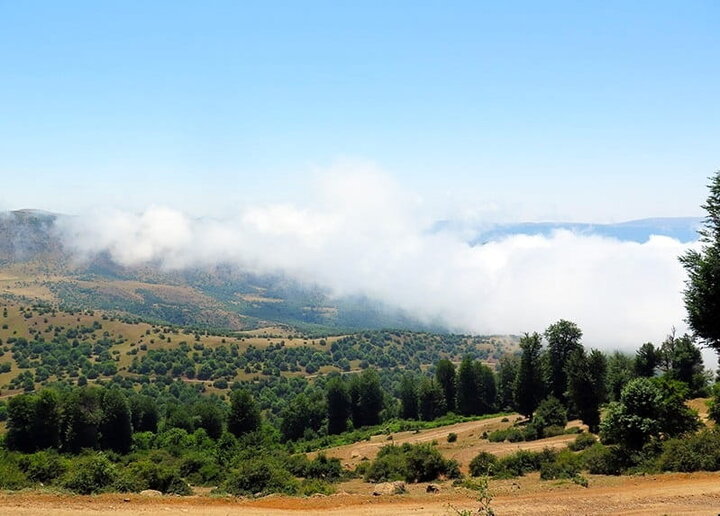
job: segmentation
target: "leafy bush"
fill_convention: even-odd
[[[381,448],[376,459],[368,466],[364,477],[367,482],[381,482],[395,480],[405,480],[409,482],[420,482],[434,480],[441,476],[449,478],[457,478],[460,474],[459,467],[456,461],[444,459],[438,450],[431,444],[424,444],[412,445],[407,443],[400,446],[389,445]]]
[[[300,484],[298,490],[298,494],[304,496],[309,496],[318,493],[325,495],[329,495],[335,493],[335,487],[330,483],[326,481],[318,479],[305,479]]]
[[[404,479],[408,473],[406,459],[400,447],[391,445],[380,448],[377,458],[367,466],[367,470],[364,475],[365,482],[384,482]]]
[[[102,453],[98,453],[90,456],[80,458],[73,463],[68,472],[62,480],[61,483],[65,488],[78,494],[93,494],[108,489],[118,478],[118,472],[116,466],[110,462],[106,455]]]
[[[298,477],[302,477],[306,476],[306,472],[310,462],[305,454],[294,454],[296,455],[291,455],[285,459],[284,464],[285,468],[292,474]]]
[[[590,447],[597,442],[597,438],[594,435],[587,433],[578,434],[578,435],[574,441],[568,445],[568,448],[573,451],[581,451],[586,449]]]
[[[27,486],[29,483],[28,479],[25,474],[20,468],[15,460],[6,453],[3,453],[0,457],[0,489],[16,490]]]
[[[38,482],[46,484],[51,482],[64,474],[67,469],[67,461],[61,457],[55,452],[42,451],[29,455],[22,456],[17,463],[31,482]]]
[[[697,434],[679,439],[672,439],[663,444],[664,450],[659,459],[660,470],[667,471],[691,472],[696,471],[720,471],[720,432],[715,429],[702,431]]]
[[[515,427],[508,429],[506,436],[506,440],[512,443],[524,441],[525,439],[525,433],[521,430]]]
[[[469,465],[469,469],[471,476],[493,475],[497,469],[498,460],[496,456],[488,452],[481,451],[479,454],[472,459]]]
[[[564,428],[567,423],[567,410],[557,398],[550,396],[540,403],[533,416],[533,422],[537,421],[540,427],[543,428],[550,426],[559,426]]]
[[[544,427],[543,432],[543,437],[548,438],[566,434],[563,427],[555,425]]]
[[[179,466],[180,474],[192,484],[206,486],[219,484],[224,479],[224,471],[214,459],[201,452],[193,452],[184,456],[181,461]]]
[[[498,464],[498,472],[496,476],[507,477],[511,477],[522,476],[527,473],[534,471],[539,471],[543,463],[555,461],[555,454],[551,449],[546,449],[541,452],[534,452],[523,450],[499,459]]]
[[[448,434],[447,438],[447,442],[449,443],[456,442],[458,437],[456,433],[452,433],[452,432]]]
[[[491,442],[503,442],[507,439],[508,429],[500,429],[502,430],[497,430],[490,433],[487,438]]]
[[[178,471],[167,466],[147,461],[132,462],[128,467],[128,476],[136,482],[138,490],[151,489],[159,491],[166,494],[189,495],[191,491],[188,485],[182,479]]]
[[[434,480],[447,472],[447,465],[446,461],[435,447],[425,444],[410,447],[406,452],[407,470],[406,480],[409,482],[421,482]]]
[[[339,480],[343,475],[343,469],[340,460],[337,458],[329,458],[323,453],[319,453],[313,460],[308,462],[303,475],[308,478],[325,480],[330,482]]]
[[[581,456],[585,467],[589,473],[595,474],[618,475],[622,472],[624,466],[624,462],[620,453],[617,448],[603,445],[599,443],[595,443],[584,451]]]
[[[299,488],[299,482],[285,469],[275,461],[266,458],[264,459],[255,459],[242,462],[237,469],[229,473],[223,487],[229,493],[237,495],[252,495],[258,493],[265,494],[274,493],[295,494]]]
[[[576,477],[579,473],[582,466],[582,458],[568,450],[558,452],[553,461],[542,462],[540,466],[540,478],[543,480],[568,479]]]

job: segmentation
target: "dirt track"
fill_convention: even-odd
[[[471,459],[481,451],[485,451],[501,456],[512,453],[520,449],[529,450],[541,450],[546,447],[551,448],[563,447],[575,439],[576,435],[564,435],[536,441],[513,443],[506,442],[498,443],[492,443],[482,438],[482,434],[510,426],[520,416],[514,415],[507,418],[499,417],[462,423],[421,431],[417,433],[410,431],[393,434],[391,440],[385,435],[374,436],[369,440],[330,449],[326,451],[328,456],[340,458],[344,465],[354,467],[365,458],[372,459],[376,456],[380,448],[388,444],[419,443],[437,441],[440,452],[446,457],[456,459],[465,471]],[[447,443],[447,435],[452,432],[457,434],[457,441],[453,443]],[[503,423],[502,419],[510,419]]]
[[[214,516],[237,514],[277,516],[290,513],[298,515],[323,514],[359,516],[448,515],[453,514],[450,506],[469,509],[475,506],[470,492],[442,483],[440,495],[425,494],[423,484],[411,486],[409,495],[374,497],[368,494],[368,484],[351,482],[341,486],[352,493],[313,498],[268,497],[256,500],[241,500],[232,498],[180,497],[143,498],[138,495],[106,495],[91,497],[30,493],[0,494],[0,514],[24,516],[49,513],[60,516],[79,515],[105,515],[128,516],[137,514],[151,516],[171,514],[200,514]],[[720,473],[698,473],[694,474],[671,474],[641,477],[591,477],[589,489],[566,482],[542,482],[534,475],[514,480],[491,482],[491,489],[496,494],[492,504],[498,515],[596,515],[615,514],[648,515],[670,514],[717,515],[720,511]]]

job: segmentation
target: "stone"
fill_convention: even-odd
[[[373,491],[373,496],[389,495],[393,495],[402,494],[407,492],[407,490],[405,482],[399,481],[390,482],[382,483],[376,485]]]
[[[162,492],[156,490],[148,489],[140,492],[139,494],[143,496],[154,497],[162,496]]]

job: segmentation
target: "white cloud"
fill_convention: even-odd
[[[689,246],[658,235],[641,244],[559,231],[548,237],[518,235],[473,248],[459,234],[427,231],[437,214],[428,212],[425,204],[378,170],[346,164],[323,175],[317,182],[317,195],[301,203],[245,206],[230,220],[193,219],[176,210],[154,205],[138,215],[116,210],[63,220],[61,227],[69,246],[82,255],[106,251],[119,263],[130,266],[155,260],[170,269],[230,262],[257,272],[284,272],[302,281],[319,283],[338,295],[361,293],[402,308],[421,318],[445,320],[454,330],[484,333],[516,333],[539,330],[560,318],[574,320],[585,330],[585,343],[606,348],[633,348],[647,340],[660,341],[673,325],[683,330],[684,312],[681,293],[685,274],[677,259]]]

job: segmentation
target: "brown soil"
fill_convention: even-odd
[[[383,435],[374,436],[369,440],[325,450],[327,456],[339,458],[346,467],[354,467],[365,459],[372,460],[377,454],[379,449],[387,444],[419,443],[436,441],[443,456],[457,460],[465,472],[471,459],[481,451],[486,451],[499,456],[507,455],[522,449],[539,451],[545,448],[562,448],[575,439],[577,435],[564,435],[536,441],[512,443],[491,443],[482,437],[484,433],[511,426],[514,421],[523,419],[516,414],[506,417],[500,417],[456,424],[428,430],[400,432],[391,436]],[[457,433],[457,442],[447,443],[448,433]],[[580,422],[571,422],[569,426],[578,426]]]
[[[278,516],[282,514],[310,515],[319,513],[358,516],[393,515],[455,515],[451,506],[460,509],[472,509],[478,507],[470,491],[441,482],[439,494],[425,494],[426,484],[412,485],[407,495],[373,497],[369,494],[373,487],[355,480],[339,486],[343,493],[324,497],[294,498],[271,496],[255,500],[201,496],[185,497],[146,497],[118,494],[87,497],[31,492],[0,494],[0,514],[18,516],[48,513],[61,516],[72,515],[107,515],[128,516],[137,514],[152,516],[170,514],[205,514],[211,516],[237,514]],[[492,506],[499,515],[594,515],[617,514],[644,515],[673,514],[716,515],[720,508],[720,473],[696,473],[632,477],[614,477],[590,476],[590,487],[584,488],[569,482],[542,482],[533,474],[519,479],[491,482],[491,490],[494,494]]]

